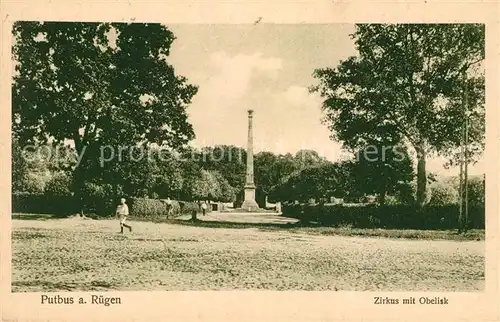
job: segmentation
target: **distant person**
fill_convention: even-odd
[[[123,233],[123,227],[124,227],[128,228],[131,233],[133,228],[125,223],[129,213],[128,205],[126,204],[126,200],[123,198],[121,198],[120,203],[117,207],[116,211],[116,215],[120,220],[120,226],[121,230],[120,233]]]
[[[169,196],[168,198],[167,196],[166,202],[165,200],[167,211],[167,218],[169,218],[172,213],[173,205],[172,206],[172,201]]]
[[[208,208],[206,202],[203,202],[201,205],[202,211],[202,213],[205,217],[207,209]]]

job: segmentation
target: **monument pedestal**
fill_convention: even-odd
[[[255,200],[255,189],[256,189],[254,185],[246,185],[244,189],[245,198],[244,201],[241,206],[241,209],[243,209],[250,212],[254,212],[259,210],[259,206]]]

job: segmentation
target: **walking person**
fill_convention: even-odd
[[[172,203],[172,199],[171,201],[170,197],[167,197],[166,202],[165,200],[167,211],[167,219],[171,216],[172,212],[172,207],[173,209]]]
[[[203,202],[201,205],[203,217],[204,215],[205,217],[207,209],[207,205],[206,202]]]
[[[120,233],[124,233],[123,232],[124,227],[128,228],[131,233],[133,228],[125,223],[129,213],[128,205],[126,204],[126,200],[123,198],[121,198],[120,203],[117,207],[116,211],[116,215],[120,220],[120,226],[121,230]]]

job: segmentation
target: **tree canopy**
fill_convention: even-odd
[[[187,120],[186,108],[197,91],[197,87],[188,83],[186,78],[176,74],[174,69],[168,62],[169,50],[176,37],[168,28],[160,24],[64,22],[22,22],[14,23],[13,32],[14,37],[13,58],[16,64],[12,88],[13,107],[12,114],[13,133],[20,145],[35,142],[62,142],[73,139],[77,154],[84,156],[76,170],[75,181],[80,189],[87,175],[98,169],[100,147],[105,146],[131,146],[154,143],[171,148],[178,148],[194,138],[192,126]]]
[[[47,22],[15,22],[13,30],[15,41],[13,52],[17,64],[13,87],[13,116],[14,132],[25,142],[36,138],[44,142],[51,136],[57,141],[74,140],[77,151],[96,141],[107,144],[114,139],[121,143],[133,144],[145,141],[177,147],[195,136],[188,121],[185,109],[197,91],[197,87],[189,84],[184,77],[176,75],[174,69],[168,62],[169,49],[175,38],[169,29],[159,24]]]
[[[417,201],[421,204],[424,199],[426,181],[425,168],[426,157],[432,153],[450,155],[461,142],[461,126],[467,114],[470,124],[470,140],[482,146],[484,139],[484,74],[481,70],[481,63],[484,59],[485,32],[484,25],[472,24],[360,24],[352,36],[358,54],[340,62],[337,67],[317,69],[314,73],[320,84],[311,88],[323,97],[323,107],[326,113],[326,122],[335,138],[351,148],[360,148],[382,133],[390,133],[415,149],[418,160],[418,182]],[[467,94],[467,109],[464,104],[464,88]]]

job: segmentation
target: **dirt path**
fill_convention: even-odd
[[[13,220],[13,291],[117,289],[115,290],[197,290],[220,289],[325,290],[400,290],[465,291],[484,290],[484,242],[427,241],[374,238],[312,235],[282,231],[261,231],[257,229],[237,229],[205,228],[143,222],[133,222],[134,232],[123,235],[117,234],[118,226],[116,221],[67,219],[39,221]]]

